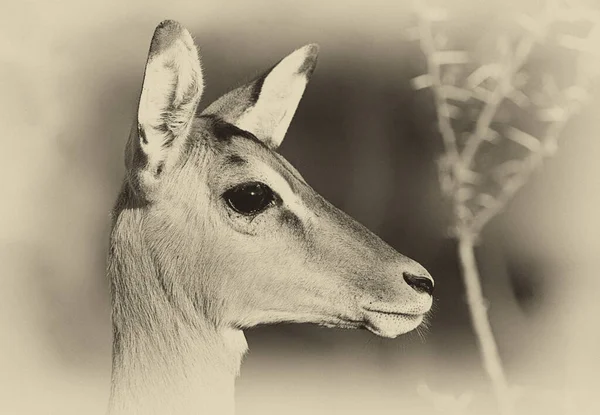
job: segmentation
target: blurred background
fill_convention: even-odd
[[[72,1],[4,1],[0,5],[0,115],[2,159],[0,174],[0,414],[101,414],[105,410],[110,376],[111,330],[105,263],[111,209],[124,175],[123,151],[134,114],[150,39],[157,23],[168,17],[187,26],[199,45],[207,85],[202,105],[207,105],[229,89],[253,78],[299,46],[314,42],[321,44],[320,60],[280,151],[316,190],[403,253],[422,263],[436,279],[436,300],[429,328],[422,338],[415,332],[393,340],[378,338],[368,332],[325,329],[307,325],[281,325],[246,331],[250,350],[237,383],[236,395],[238,414],[436,413],[436,406],[470,402],[472,414],[493,413],[493,400],[470,323],[454,242],[447,235],[451,212],[439,189],[436,163],[440,142],[431,92],[412,90],[410,80],[426,71],[422,51],[405,33],[415,23],[409,2],[401,1],[177,1],[82,2]],[[600,413],[592,394],[598,390],[598,267],[600,263],[600,143],[598,139],[600,102],[595,96],[566,126],[557,155],[548,161],[509,205],[509,209],[489,224],[477,249],[484,293],[489,300],[491,321],[510,383],[516,386],[524,414]],[[504,13],[535,8],[540,1],[463,1],[446,1],[460,17],[459,32],[467,37],[494,36],[494,22]]]

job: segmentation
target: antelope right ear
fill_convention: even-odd
[[[226,94],[220,98],[203,111],[202,115],[214,115],[225,121],[251,133],[273,150],[277,149],[283,140],[307,84],[316,65],[319,48],[317,44],[309,44],[293,52],[283,59],[271,69],[253,81]]]
[[[155,30],[151,43],[147,61],[137,115],[137,124],[131,134],[128,148],[127,165],[140,184],[150,184],[157,180],[162,171],[169,168],[170,163],[176,159],[180,146],[187,136],[203,91],[204,83],[197,49],[189,32],[176,21],[166,20],[159,24]]]

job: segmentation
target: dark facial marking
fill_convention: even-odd
[[[250,132],[241,129],[234,125],[227,122],[215,115],[204,115],[199,118],[211,120],[211,129],[213,134],[218,141],[228,141],[235,137],[241,137],[252,141],[266,148],[266,145],[253,134]]]
[[[271,68],[263,74],[255,81],[253,86],[252,87],[251,95],[250,98],[252,105],[256,104],[259,98],[265,80],[267,76],[271,71],[274,68]]]
[[[308,80],[310,78],[316,67],[316,62],[317,58],[315,54],[314,56],[308,56],[299,69],[297,73],[300,74],[304,74]]]
[[[138,135],[142,141],[143,144],[147,145],[148,143],[145,131],[142,125],[140,124],[138,124]]]
[[[247,164],[246,160],[240,156],[235,154],[234,154],[227,156],[225,163],[228,165],[234,165],[238,166]]]
[[[278,219],[282,225],[288,226],[292,229],[297,233],[304,235],[306,231],[304,225],[297,215],[291,211],[287,209],[282,209]]]

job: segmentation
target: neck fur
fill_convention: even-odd
[[[239,372],[241,361],[247,345],[242,331],[216,325],[203,315],[173,287],[166,286],[164,277],[148,254],[140,238],[127,231],[124,240],[119,237],[123,228],[117,225],[113,233],[109,258],[109,274],[111,278],[113,325],[113,371],[109,414],[114,415],[129,414],[234,414],[234,381]]]

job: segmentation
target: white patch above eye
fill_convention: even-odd
[[[301,218],[306,218],[311,215],[311,211],[306,206],[299,195],[294,192],[289,183],[280,173],[264,162],[257,161],[252,163],[253,172],[267,185],[282,198],[283,204]]]

